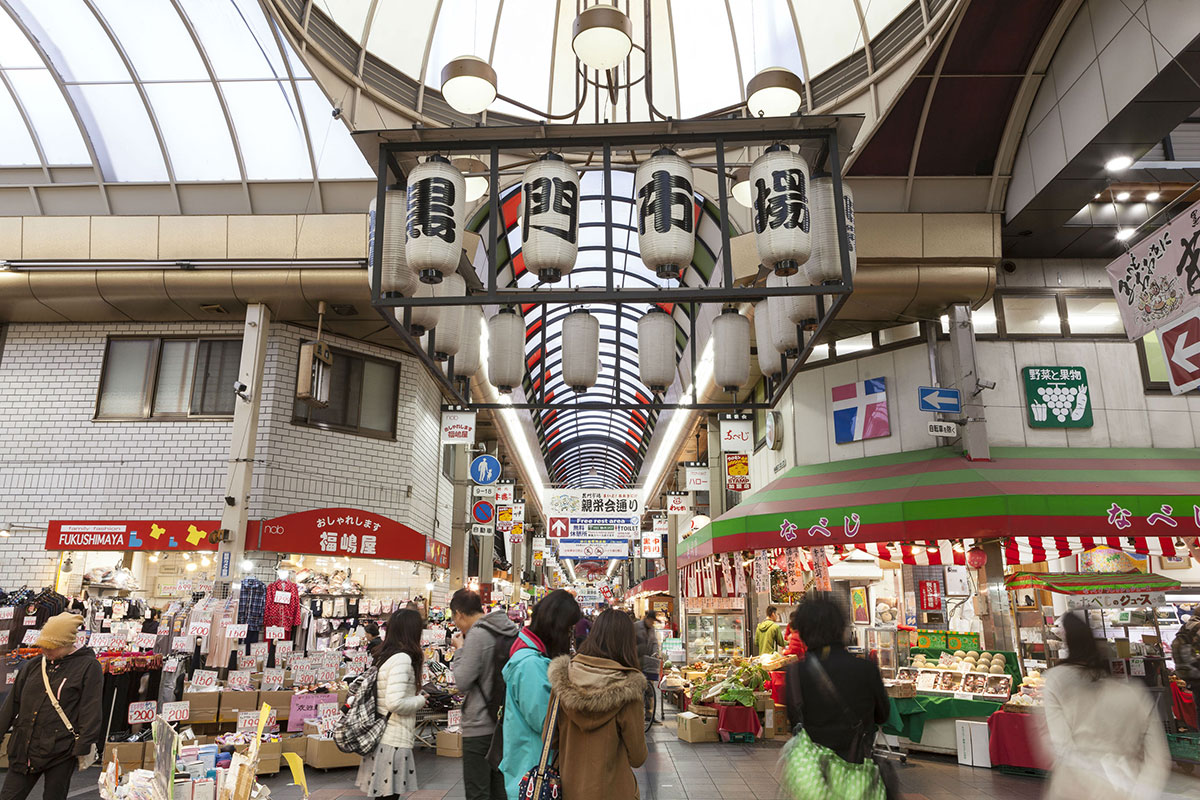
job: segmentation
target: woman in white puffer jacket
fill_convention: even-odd
[[[418,787],[412,750],[416,712],[425,706],[426,698],[420,692],[419,678],[422,664],[421,633],[424,625],[418,612],[402,608],[392,614],[387,624],[386,637],[374,656],[378,665],[377,688],[377,712],[388,719],[385,731],[374,753],[364,759],[359,769],[355,783],[358,789],[373,798],[401,795],[416,791]]]

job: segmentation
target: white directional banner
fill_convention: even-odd
[[[624,559],[629,557],[630,550],[628,540],[576,539],[564,539],[559,542],[559,550],[558,554],[560,558],[570,558],[600,560]]]

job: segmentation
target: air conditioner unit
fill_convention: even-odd
[[[320,341],[311,341],[301,344],[296,394],[297,398],[316,408],[326,408],[329,403],[333,358],[332,352],[328,345]]]

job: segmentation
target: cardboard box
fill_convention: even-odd
[[[677,716],[677,733],[680,740],[694,743],[719,741],[718,728],[718,719],[714,716],[700,716],[690,712],[685,712]]]
[[[777,703],[774,707],[773,720],[774,724],[773,737],[783,739],[790,738],[791,734],[791,729],[786,706]]]
[[[145,742],[127,743],[107,742],[104,749],[103,762],[104,767],[115,760],[119,763],[122,772],[142,768],[144,760]]]
[[[281,753],[298,753],[302,758],[305,756],[307,747],[307,737],[303,735],[284,736],[280,741],[281,749]]]
[[[956,720],[956,731],[958,763],[969,766],[991,768],[989,744],[989,730],[986,722],[962,720]]]
[[[462,758],[462,738],[461,733],[445,731],[438,731],[436,738],[436,751],[438,756],[457,758]]]
[[[233,691],[223,690],[219,692],[220,698],[220,705],[218,717],[219,722],[237,722],[239,712],[258,711],[259,707],[257,691]]]
[[[768,691],[764,692],[755,692],[756,707],[756,711],[765,712],[769,710],[773,710],[774,704],[774,700],[772,694]]]
[[[9,765],[8,756],[8,748],[11,736],[11,734],[5,734],[1,740],[0,738],[0,769],[8,769]]]
[[[291,700],[293,692],[289,690],[272,690],[258,692],[258,697],[259,709],[263,703],[271,706],[276,711],[276,720],[281,721],[289,720]]]
[[[191,691],[186,688],[181,699],[190,703],[188,724],[197,724],[212,723],[217,721],[220,695],[220,691]]]
[[[260,746],[258,767],[256,771],[256,775],[269,775],[278,773],[281,769],[282,757],[282,743],[278,741],[264,741]]]
[[[356,767],[361,763],[362,757],[356,754],[347,754],[339,750],[333,740],[325,740],[309,736],[307,740],[307,746],[305,754],[305,763],[312,768],[325,769],[344,767]]]

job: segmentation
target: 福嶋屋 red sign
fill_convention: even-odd
[[[939,581],[931,580],[919,582],[919,605],[921,610],[929,611],[942,609],[941,587]]]
[[[413,561],[424,561],[427,553],[427,537],[404,524],[381,515],[354,508],[328,508],[294,513],[262,522],[257,549],[267,551]]]
[[[184,551],[217,551],[217,544],[210,541],[210,534],[220,528],[220,521],[162,520],[49,520],[45,548],[49,550],[80,550],[103,551],[138,550],[161,551],[178,549]]]

